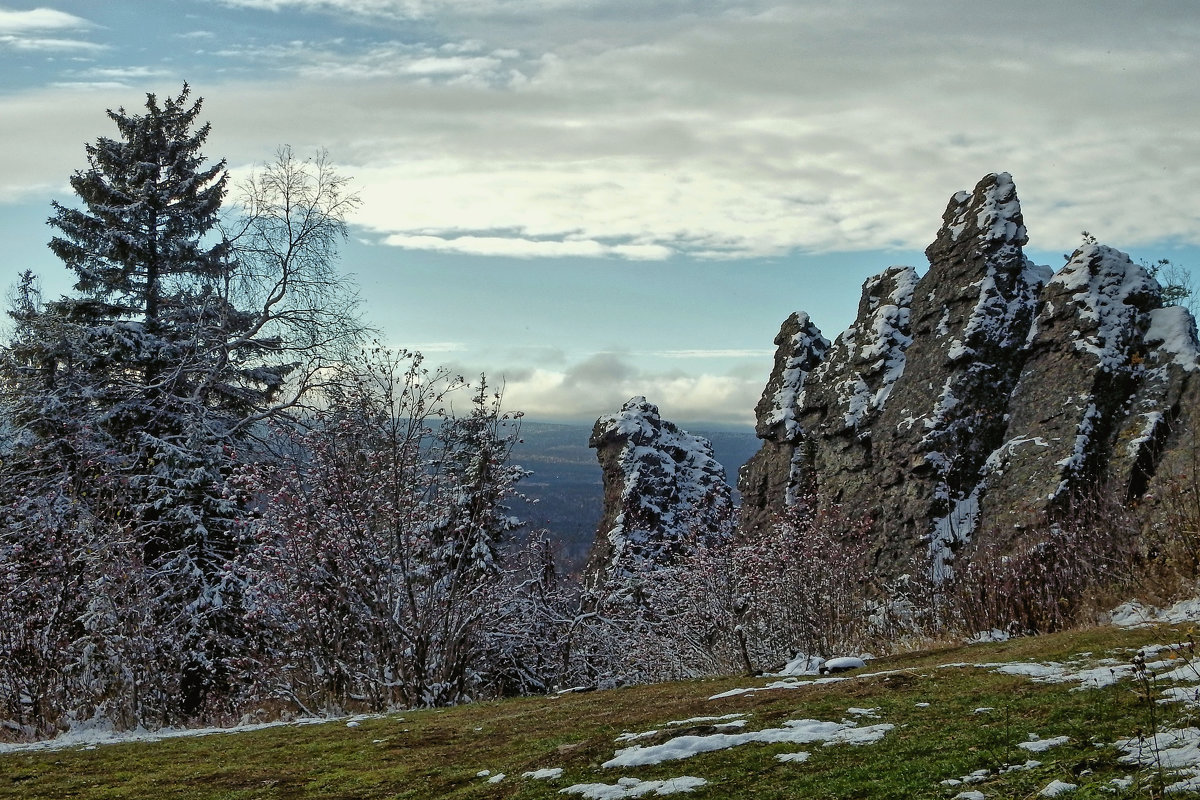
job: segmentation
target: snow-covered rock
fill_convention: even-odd
[[[584,575],[585,590],[594,598],[607,591],[621,592],[626,579],[669,562],[694,541],[729,535],[732,509],[731,490],[726,482],[724,468],[714,457],[711,443],[661,418],[658,407],[639,396],[627,401],[619,412],[599,418],[588,443],[597,450],[604,484],[604,511]]]
[[[1027,524],[1042,523],[1067,508],[1079,493],[1106,482],[1130,498],[1153,499],[1173,474],[1186,471],[1193,429],[1200,427],[1200,343],[1191,314],[1182,307],[1163,307],[1161,289],[1147,270],[1119,251],[1088,239],[1058,273],[1031,263],[1022,251],[1029,239],[1013,178],[996,172],[951,198],[935,240],[926,251],[930,268],[921,276],[913,267],[891,267],[865,283],[855,322],[828,347],[806,314],[789,318],[780,332],[775,366],[757,410],[762,449],[739,473],[744,525],[754,530],[769,523],[770,515],[795,501],[797,486],[816,486],[818,507],[839,506],[870,517],[874,563],[883,577],[910,571],[915,555],[931,559],[935,577],[950,575],[958,552],[978,546],[976,532],[984,530],[1002,548]]]

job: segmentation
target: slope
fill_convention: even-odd
[[[1191,777],[1155,767],[1178,755],[1165,735],[1137,743],[1136,731],[1147,735],[1178,725],[1193,755],[1200,732],[1187,728],[1188,702],[1157,703],[1166,689],[1194,701],[1200,674],[1190,667],[1189,633],[1171,627],[1107,628],[911,653],[869,661],[865,669],[837,676],[726,678],[522,699],[312,724],[279,725],[226,734],[51,749],[0,749],[0,797],[43,798],[472,798],[631,797],[682,794],[698,798],[939,798],[1024,797],[1077,785],[1072,797],[1149,797],[1156,782],[1175,783]],[[1164,676],[1140,682],[1131,660],[1140,649]],[[1135,751],[1153,765],[1139,770],[1127,762]],[[1177,681],[1164,673],[1182,665]]]

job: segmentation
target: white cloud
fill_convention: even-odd
[[[380,35],[392,35],[389,18],[429,15],[437,35],[426,42],[335,39],[275,45],[230,43],[224,58],[268,78],[202,86],[214,128],[209,150],[239,163],[262,159],[284,141],[302,150],[323,145],[356,178],[365,202],[355,222],[396,247],[497,255],[587,255],[657,260],[672,254],[704,258],[779,257],[791,252],[924,247],[932,239],[948,197],[992,170],[1009,170],[1016,178],[1034,245],[1047,250],[1067,248],[1085,227],[1113,245],[1129,247],[1164,240],[1200,243],[1200,210],[1186,200],[1200,180],[1200,89],[1192,77],[1200,71],[1200,13],[1180,13],[1178,4],[1095,1],[1087,11],[1019,0],[997,7],[936,2],[909,7],[869,0],[848,7],[794,2],[771,8],[766,1],[640,4],[629,20],[592,2],[370,2],[331,0],[236,0],[234,6],[374,15]],[[14,99],[0,96],[0,130],[17,145],[0,154],[0,195],[11,196],[65,174],[38,155],[49,145],[36,137],[7,136]],[[75,140],[102,133],[101,100],[48,97],[43,104],[77,102]],[[20,125],[33,131],[61,122],[66,112],[56,108]],[[491,14],[476,22],[468,9]]]
[[[393,42],[375,43],[365,47],[358,43],[340,39],[320,42],[298,40],[280,44],[264,45],[256,43],[228,45],[212,54],[223,58],[268,66],[274,71],[307,79],[324,81],[393,79],[420,86],[446,85],[505,86],[520,78],[520,72],[511,64],[521,57],[519,52],[508,50],[487,53],[479,51],[477,42],[463,42],[437,47],[429,44]]]
[[[80,40],[71,39],[19,36],[0,34],[0,48],[8,48],[19,51],[28,52],[59,51],[90,52],[98,52],[108,50],[107,46]]]
[[[762,368],[761,358],[754,360],[753,369],[734,369],[722,373],[707,371],[692,373],[646,369],[635,362],[636,354],[599,353],[559,368],[519,366],[482,370],[458,364],[449,365],[449,369],[457,374],[477,375],[484,370],[492,384],[503,389],[505,408],[523,412],[531,419],[588,422],[619,409],[630,397],[642,395],[659,406],[665,418],[684,424],[703,422],[737,425],[753,425],[753,410],[767,377]]]
[[[645,354],[664,358],[685,359],[717,359],[740,358],[754,358],[771,357],[775,351],[771,349],[759,349],[703,349],[681,350],[668,350],[652,352]]]
[[[145,66],[130,66],[128,67],[92,67],[77,73],[80,77],[92,79],[113,81],[122,83],[134,80],[144,80],[150,78],[160,78],[170,76],[174,73],[167,69]]]
[[[612,256],[636,260],[660,260],[671,256],[671,250],[657,245],[640,245],[634,244],[612,245],[586,239],[537,240],[511,236],[477,236],[465,235],[447,238],[441,236],[392,234],[381,240],[385,244],[408,249],[458,253],[474,255],[515,257],[593,257]]]
[[[22,11],[0,8],[0,34],[24,34],[37,31],[70,30],[91,27],[91,23],[85,19],[68,13],[46,8],[40,8]]]
[[[372,18],[416,20],[449,14],[461,15],[523,17],[570,9],[590,10],[595,7],[594,0],[508,0],[504,3],[493,0],[217,0],[227,6],[279,12],[293,10],[317,13],[327,13]]]
[[[630,368],[627,372],[581,380],[577,372],[540,369],[491,373],[495,378],[503,379],[505,407],[523,412],[532,419],[586,421],[617,410],[631,397],[643,395],[659,406],[665,418],[685,424],[701,421],[728,424],[753,424],[753,409],[762,391],[765,375],[749,378],[709,373],[664,375]]]
[[[52,33],[85,29],[93,27],[88,20],[68,13],[48,8],[38,8],[30,10],[12,10],[0,7],[0,52],[6,49],[21,52],[95,52],[106,50],[104,46],[77,39],[46,35]]]

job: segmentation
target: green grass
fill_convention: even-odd
[[[364,720],[354,729],[342,722],[271,728],[235,734],[0,755],[0,798],[223,798],[563,798],[557,790],[575,783],[614,783],[623,775],[648,780],[691,775],[709,782],[687,798],[950,798],[970,788],[990,797],[1032,797],[1054,778],[1081,785],[1071,798],[1149,797],[1152,774],[1143,771],[1129,792],[1105,791],[1111,779],[1133,774],[1110,744],[1146,725],[1146,711],[1129,685],[1073,692],[1074,684],[1045,684],[973,667],[943,666],[959,662],[1066,661],[1087,654],[1125,658],[1140,645],[1173,642],[1180,634],[1168,628],[1126,631],[1102,629],[900,655],[871,662],[865,672],[896,671],[883,677],[857,676],[843,682],[709,700],[712,695],[736,687],[765,686],[771,679],[737,677],[656,685],[602,692],[481,703],[445,710],[423,710]],[[842,720],[851,706],[880,708],[878,720],[860,719],[860,725],[888,722],[896,726],[879,743],[860,746],[753,744],[647,767],[607,770],[600,765],[624,745],[613,741],[622,732],[663,731],[637,744],[652,744],[677,735],[712,733],[706,725],[668,728],[667,721],[735,713],[749,714],[746,730],[777,727],[789,719]],[[1015,746],[1033,732],[1045,738],[1066,734],[1070,743],[1033,755]],[[994,775],[979,785],[946,787],[940,781],[989,768]],[[563,777],[549,781],[525,779],[520,774],[545,767],[563,767]],[[995,775],[999,767],[1033,758],[1043,762],[1038,769]],[[775,754],[800,750],[812,753],[805,763],[780,763]],[[476,774],[485,769],[508,776],[497,785]]]

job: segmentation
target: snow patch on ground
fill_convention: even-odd
[[[1055,779],[1039,792],[1039,796],[1046,797],[1054,797],[1075,791],[1079,788],[1077,784],[1068,783]]]
[[[1200,597],[1180,601],[1165,610],[1152,606],[1144,605],[1136,600],[1130,600],[1114,609],[1110,614],[1112,623],[1119,627],[1136,627],[1160,624],[1180,624],[1188,622],[1200,622]]]
[[[559,790],[563,794],[579,794],[587,800],[619,800],[623,798],[643,797],[649,795],[662,796],[679,793],[689,793],[708,784],[706,780],[696,777],[685,776],[661,780],[643,781],[635,778],[623,777],[614,784],[593,783],[589,784],[578,784]]]
[[[732,748],[752,743],[775,743],[808,744],[822,740],[826,746],[841,744],[861,745],[877,742],[895,726],[885,723],[860,728],[851,722],[829,722],[806,719],[787,721],[783,727],[738,733],[719,733],[701,736],[694,735],[675,737],[662,744],[647,746],[636,745],[618,750],[613,758],[603,763],[604,768],[647,766],[670,761],[687,759],[699,754]]]
[[[796,655],[792,660],[788,662],[780,672],[772,674],[778,677],[817,675],[825,660],[819,656],[811,656],[802,653]]]
[[[745,720],[740,718],[746,717],[746,713],[733,713],[720,716],[700,716],[678,721],[669,721],[666,725],[677,726],[683,726],[707,723],[721,723],[730,724],[730,720],[738,720],[739,724],[745,724]]]
[[[120,744],[135,742],[154,742],[177,738],[249,732],[275,727],[323,724],[340,720],[332,718],[301,718],[296,720],[245,724],[228,727],[210,727],[189,729],[167,728],[152,730],[141,728],[130,731],[116,731],[108,720],[92,720],[77,725],[54,739],[32,742],[0,743],[0,753],[53,750],[87,747],[91,749],[101,745]],[[352,718],[343,718],[349,723],[369,718],[363,714]]]
[[[1063,735],[1047,739],[1043,739],[1032,733],[1029,740],[1018,744],[1017,746],[1030,752],[1037,753],[1042,753],[1054,747],[1068,743],[1070,740],[1068,736]]]

